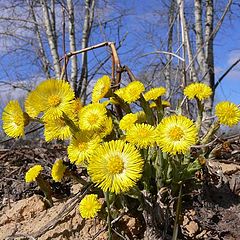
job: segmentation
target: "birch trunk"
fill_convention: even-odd
[[[42,65],[43,69],[44,72],[47,78],[50,78],[50,73],[49,68],[50,64],[46,56],[44,48],[40,31],[39,27],[37,23],[36,17],[32,3],[30,6],[29,4],[30,12],[31,16],[34,22],[34,31],[36,35],[38,43],[38,49],[37,54]]]
[[[213,43],[213,34],[212,36],[213,30],[213,0],[206,0],[206,11],[205,30],[205,72],[204,83],[208,84],[213,90],[215,81],[214,70],[214,57],[213,52],[214,54]],[[206,114],[207,116],[211,115],[211,111],[213,106],[214,94],[214,92],[210,99],[206,102]]]
[[[82,49],[88,47],[89,39],[91,31],[92,25],[93,20],[94,16],[95,0],[85,0],[85,15],[83,28],[82,39],[81,45]],[[81,97],[83,102],[84,103],[85,103],[87,95],[86,93],[88,82],[88,57],[87,52],[84,52],[82,55],[82,61],[81,74],[79,82],[77,94],[76,95]]]
[[[67,0],[68,13],[69,23],[69,37],[70,51],[72,52],[76,51],[76,47],[75,32],[75,23],[74,12],[74,8],[72,0]],[[78,71],[77,60],[77,56],[75,55],[71,57],[71,84],[75,92],[77,91],[77,79]]]
[[[172,0],[171,3],[169,11],[168,22],[169,26],[168,41],[168,52],[173,52],[172,43],[173,45],[173,28],[175,17],[174,18],[175,12],[175,0]],[[171,61],[172,57],[171,55],[167,55],[167,67],[165,75],[166,89],[167,89],[166,96],[167,100],[169,98],[171,90],[171,79],[172,65]]]
[[[60,77],[61,69],[59,61],[59,56],[57,48],[57,41],[56,36],[53,29],[52,25],[46,0],[41,0],[42,7],[43,11],[43,14],[46,31],[48,42],[50,47],[50,51],[53,59],[53,65],[56,77],[58,80]]]
[[[195,0],[195,12],[194,10],[195,16],[195,23],[196,41],[196,53],[199,49],[199,52],[197,56],[197,60],[199,65],[200,75],[204,76],[205,70],[204,63],[205,59],[204,50],[202,47],[204,42],[203,41],[203,35],[202,16],[202,0]]]
[[[193,56],[192,49],[189,37],[189,31],[187,25],[185,16],[184,11],[184,0],[178,0],[179,10],[180,19],[182,27],[182,31],[183,31],[182,35],[184,35],[184,39],[183,43],[187,49],[188,59],[189,62],[192,62],[193,60]],[[197,72],[196,74],[195,64],[193,63],[190,68],[190,81],[194,81],[194,82],[198,81]],[[186,62],[186,59],[185,60]]]

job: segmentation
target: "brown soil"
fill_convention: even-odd
[[[84,220],[81,218],[77,208],[78,203],[77,199],[78,193],[82,187],[78,184],[71,187],[67,179],[63,184],[55,184],[51,182],[54,192],[54,206],[51,208],[47,208],[42,195],[35,184],[28,185],[24,183],[24,175],[27,169],[32,165],[37,163],[44,164],[46,170],[45,175],[49,175],[51,165],[56,158],[65,156],[65,147],[61,144],[44,144],[40,142],[30,146],[27,142],[22,142],[15,145],[8,145],[0,146],[0,199],[1,203],[0,214],[0,240],[5,239],[38,239],[42,240],[59,239],[107,239],[106,227],[106,223],[98,219],[94,220]],[[183,198],[183,206],[182,224],[179,235],[179,239],[240,239],[240,150],[239,137],[231,140],[220,142],[215,146],[214,158],[207,161],[206,167],[203,172],[197,177],[201,178],[203,183],[199,189],[194,191]],[[120,233],[122,228],[127,233],[128,239],[143,239],[144,224],[142,219],[126,215],[123,215],[116,225]],[[115,234],[113,239],[123,239]],[[67,210],[66,206],[71,206]]]

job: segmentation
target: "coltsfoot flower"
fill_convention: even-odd
[[[51,173],[52,177],[55,182],[61,182],[61,181],[63,177],[67,167],[66,166],[65,164],[64,166],[63,160],[59,159],[57,159],[53,165],[52,168]]]
[[[64,140],[68,139],[72,136],[72,132],[71,128],[66,122],[63,117],[58,118],[49,120],[47,120],[44,124],[44,132],[45,140],[48,142],[54,140],[52,139],[57,139]],[[77,125],[78,124],[73,117],[70,117],[73,119],[69,119],[74,123],[77,127]]]
[[[121,140],[117,140],[115,141],[105,142],[97,148],[94,154],[89,162],[87,169],[90,176],[93,182],[97,184],[104,192],[108,191],[113,192],[117,194],[121,192],[125,192],[134,186],[135,186],[137,181],[141,178],[143,169],[144,162],[140,154],[136,148],[132,145]]]
[[[127,130],[126,135],[126,141],[130,142],[130,143],[135,145],[139,148],[146,148],[155,144],[156,139],[156,135],[155,128],[152,126],[148,124],[139,124],[137,123]]]
[[[107,93],[110,89],[111,85],[111,78],[110,80],[109,76],[104,75],[102,78],[98,79],[93,89],[92,94],[92,102],[95,103],[99,102],[99,100],[103,98]]]
[[[94,153],[99,146],[101,141],[100,137],[96,136],[93,136],[87,132],[82,131],[74,136],[71,140],[69,145],[67,149],[68,155],[69,158],[72,163],[81,164],[84,160],[88,161],[89,159]]]
[[[119,123],[119,125],[120,129],[124,130],[128,130],[130,128],[137,122],[138,118],[138,116],[136,114],[130,113],[128,114],[127,114],[124,116],[122,118]]]
[[[29,122],[29,118],[28,114],[24,113],[21,108],[17,100],[11,100],[6,106],[4,109],[2,116],[3,125],[3,129],[6,134],[11,137],[17,138],[18,137],[22,137],[24,134],[24,128]]]
[[[35,181],[37,177],[38,177],[40,173],[43,169],[41,165],[36,165],[32,167],[26,172],[25,177],[25,181],[28,183]]]
[[[144,94],[144,97],[146,101],[153,100],[157,100],[158,98],[166,93],[166,88],[162,87],[157,87],[159,88],[153,88],[149,90],[149,91]]]
[[[140,94],[144,92],[145,88],[143,84],[141,82],[137,81],[134,81],[130,83],[125,87],[121,88],[115,91],[114,93],[124,100],[126,102],[130,104],[131,103],[139,99],[140,98]]]
[[[163,108],[168,107],[172,106],[171,105],[169,101],[163,100],[161,101],[162,105]],[[157,106],[156,102],[152,102],[150,105],[150,108],[157,108]]]
[[[102,205],[98,199],[96,194],[88,194],[90,195],[86,195],[81,201],[79,206],[79,210],[82,217],[83,218],[88,219],[96,217],[97,214],[100,210]]]
[[[223,101],[223,102],[218,103],[215,108],[215,112],[218,119],[221,124],[226,125],[231,127],[234,125],[238,124],[240,120],[240,110],[237,105],[231,102],[227,101]]]
[[[67,112],[71,108],[71,104],[74,99],[74,93],[70,85],[66,81],[62,80],[48,79],[48,80],[41,82],[34,91],[30,92],[26,99],[25,104],[26,111],[30,116],[34,118],[38,116],[42,112],[44,113],[43,118],[44,120],[48,119],[57,118],[61,117],[63,112]]]
[[[79,126],[81,130],[94,131],[99,131],[104,124],[107,118],[107,111],[104,105],[100,103],[94,103],[83,107],[79,113]]]
[[[194,99],[195,97],[201,101],[202,100],[209,98],[212,94],[213,93],[211,88],[207,85],[203,83],[190,83],[184,90],[184,95],[187,96],[188,99]]]
[[[174,155],[178,153],[185,153],[190,149],[191,145],[195,144],[196,143],[197,135],[197,129],[193,121],[184,116],[178,115],[172,115],[174,116],[165,117],[160,123],[157,127],[156,132],[157,130],[157,140],[156,138],[157,143],[162,150],[163,152],[167,152]]]
[[[95,131],[95,134],[101,138],[103,138],[111,134],[111,133],[113,129],[113,122],[111,117],[107,117],[107,119],[105,121],[97,131]]]

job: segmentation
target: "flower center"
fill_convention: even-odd
[[[56,95],[53,95],[48,98],[48,103],[51,107],[55,107],[59,105],[61,102],[61,101],[60,97]]]
[[[80,151],[83,151],[87,149],[87,143],[86,142],[82,142],[78,144],[78,147]]]
[[[20,116],[14,116],[13,119],[14,124],[18,126],[20,126],[24,124],[24,120],[21,118],[18,117]]]
[[[144,138],[148,137],[149,135],[149,131],[148,131],[145,129],[141,129],[139,132],[139,137]]]
[[[115,156],[111,158],[108,163],[107,166],[108,171],[112,174],[119,174],[123,172],[124,168],[124,164],[122,159],[118,156]]]
[[[88,117],[88,121],[90,125],[92,125],[96,123],[99,118],[100,117],[96,114],[92,114]]]
[[[177,141],[181,140],[181,139],[184,135],[184,133],[180,127],[174,126],[176,127],[174,127],[169,131],[169,135],[170,137],[173,141]]]

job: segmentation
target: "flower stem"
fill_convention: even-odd
[[[108,229],[108,240],[112,240],[112,234],[111,223],[111,219],[110,206],[109,195],[109,191],[108,191],[104,193],[107,206],[108,218],[107,217]]]
[[[176,216],[174,224],[173,235],[172,240],[177,240],[178,233],[179,223],[179,217],[181,212],[182,196],[182,183],[180,183],[179,193],[178,196],[177,207],[176,212]]]

